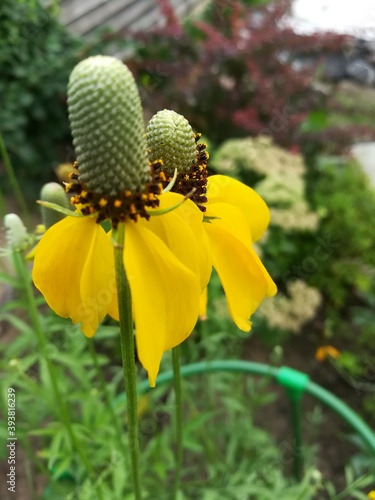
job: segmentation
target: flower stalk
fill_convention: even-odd
[[[142,495],[140,482],[139,465],[139,443],[138,420],[137,394],[136,375],[136,368],[134,356],[135,348],[133,330],[132,309],[131,294],[123,263],[123,248],[125,232],[124,224],[121,223],[113,232],[116,281],[118,301],[120,332],[122,357],[127,410],[129,449],[133,481],[133,491],[135,500],[142,500]]]
[[[6,208],[3,194],[0,188],[0,217],[3,218],[5,216],[6,212]]]
[[[128,457],[126,448],[123,441],[123,432],[122,427],[116,414],[111,401],[111,397],[107,387],[103,372],[100,366],[94,343],[93,339],[86,339],[89,350],[91,355],[98,379],[101,393],[103,395],[108,412],[110,413],[120,447],[126,461]]]
[[[180,486],[183,455],[183,426],[182,403],[181,377],[180,360],[180,346],[178,345],[172,349],[173,378],[175,399],[175,411],[174,415],[175,419],[176,447],[175,470],[172,498],[173,500],[177,499]]]
[[[24,198],[15,174],[14,169],[10,160],[3,138],[2,134],[0,132],[0,155],[3,161],[13,192],[22,212],[23,218],[27,221],[29,221],[29,212]],[[5,212],[4,207],[4,202],[1,194],[0,210]]]

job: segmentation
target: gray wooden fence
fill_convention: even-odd
[[[62,0],[60,5],[61,7],[61,13],[60,18],[70,31],[78,35],[89,36],[97,27],[108,26],[117,31],[127,28],[136,29],[146,29],[153,25],[161,22],[160,10],[155,0]],[[205,3],[198,0],[170,0],[176,12],[179,16],[183,16],[189,13],[200,4]]]

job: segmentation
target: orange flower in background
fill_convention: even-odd
[[[340,355],[340,351],[334,347],[330,345],[324,345],[326,346],[322,346],[317,349],[315,355],[315,359],[320,362],[326,360],[324,359],[330,358],[337,359]]]

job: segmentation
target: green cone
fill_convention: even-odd
[[[143,113],[139,94],[133,76],[127,67],[120,60],[106,56],[93,56],[79,63],[71,73],[68,88],[68,106],[73,140],[79,165],[80,179],[90,190],[103,195],[116,195],[126,190],[141,192],[151,176],[147,158]]]
[[[193,131],[188,121],[181,115],[173,111],[165,109],[154,115],[147,126],[146,135],[150,161],[162,160],[164,164],[164,169],[168,175],[173,175],[175,168],[180,172],[188,171],[195,162],[197,156],[196,145]]]

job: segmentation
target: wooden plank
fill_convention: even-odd
[[[156,24],[162,24],[164,20],[160,15],[159,6],[152,1],[153,5],[146,5],[146,2],[137,2],[136,8],[129,9],[125,12],[126,16],[116,16],[108,21],[110,25],[114,30],[122,31],[124,28],[128,28],[132,30],[137,30],[146,29]],[[184,0],[182,3],[181,0],[176,0],[171,4],[175,3],[174,7],[177,15],[181,17],[187,13],[196,2],[196,0]],[[142,3],[145,4],[142,9]]]
[[[71,22],[80,18],[83,16],[88,15],[91,11],[107,1],[109,0],[93,0],[85,1],[69,0],[61,3],[61,10],[60,19],[63,24],[69,25]]]
[[[102,25],[107,25],[116,31],[131,27],[135,25],[135,23],[143,23],[146,28],[152,25],[157,18],[158,10],[153,1],[135,1],[124,10],[116,13],[105,21]]]
[[[123,19],[126,25],[126,21],[127,13],[133,4],[142,6],[145,4],[152,4],[152,0],[141,0],[128,2],[124,5],[124,0],[105,0],[107,1],[102,1],[94,8],[89,10],[83,15],[78,18],[73,18],[66,23],[69,29],[74,33],[84,35],[89,33],[97,27],[107,25],[111,26],[110,19],[118,16]]]
[[[91,0],[87,1],[77,0],[66,0],[61,3],[61,20],[68,28],[72,32],[79,35],[89,35],[92,31],[101,26],[109,26],[117,32],[126,28],[139,29],[146,29],[155,24],[159,24],[163,21],[159,14],[159,6],[155,0]],[[172,0],[172,4],[176,11],[177,15],[182,16],[191,10],[195,5],[199,3],[199,0]]]

